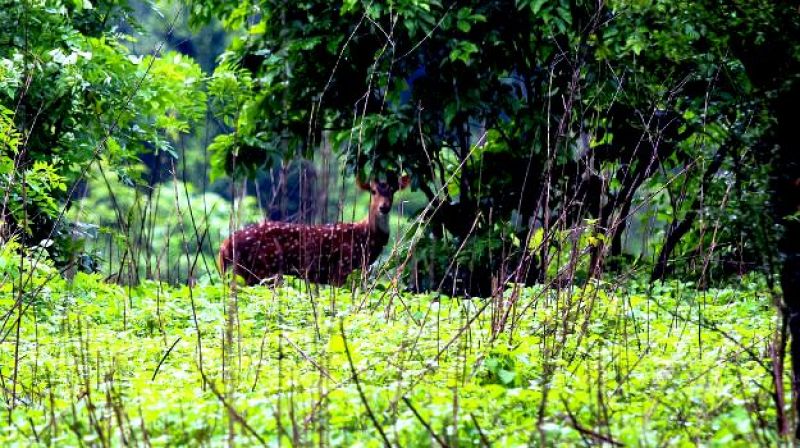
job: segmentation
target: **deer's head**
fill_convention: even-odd
[[[389,225],[388,216],[391,210],[394,194],[398,191],[407,187],[410,183],[410,179],[408,175],[398,176],[388,176],[384,179],[373,179],[368,182],[363,182],[359,180],[358,184],[360,188],[371,194],[368,222],[382,232],[389,233]]]

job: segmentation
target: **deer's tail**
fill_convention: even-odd
[[[230,239],[227,239],[221,244],[217,260],[217,264],[220,274],[224,275],[230,263]]]

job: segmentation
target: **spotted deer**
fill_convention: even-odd
[[[354,269],[368,266],[376,260],[390,239],[389,215],[395,192],[409,186],[409,176],[392,176],[382,181],[372,180],[368,183],[358,182],[359,187],[371,194],[368,218],[360,222],[313,225],[267,221],[244,228],[235,232],[223,242],[220,248],[218,262],[223,273],[232,268],[235,274],[242,277],[248,285],[257,284],[266,279],[284,274],[294,275],[316,283],[340,286]]]

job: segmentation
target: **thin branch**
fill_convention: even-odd
[[[428,422],[424,420],[408,398],[402,395],[403,402],[410,408],[414,415],[417,419],[425,428],[428,432],[436,441],[440,446],[445,447],[449,446],[446,442],[442,440],[440,436],[436,434]]]
[[[348,364],[352,374],[354,382],[360,397],[366,409],[368,415],[373,425],[380,434],[386,447],[391,447],[391,443],[376,418],[369,405],[365,395],[361,387],[358,377],[347,342],[345,334],[343,321],[340,321],[340,332],[342,337],[346,355],[348,360]]]
[[[171,352],[175,347],[181,339],[179,336],[164,354],[160,360],[151,378],[151,381],[154,381],[162,365]]]

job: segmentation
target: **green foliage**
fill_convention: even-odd
[[[26,214],[26,204],[32,204],[38,209],[48,214],[53,215],[57,214],[58,206],[53,198],[57,192],[62,192],[66,190],[66,185],[53,164],[43,161],[37,161],[27,169],[17,170],[17,164],[23,135],[17,130],[13,120],[14,116],[12,111],[0,105],[0,191],[4,192],[3,204],[8,204],[7,209],[12,220],[27,227]],[[5,227],[9,224],[0,215],[0,235],[5,234]]]
[[[440,207],[428,217],[435,228],[430,247],[451,241],[447,254],[468,253],[475,262],[500,266],[510,261],[497,259],[495,222],[515,228],[515,239],[525,239],[532,226],[570,231],[590,219],[608,240],[595,246],[594,261],[624,254],[627,221],[646,220],[655,234],[667,235],[669,227],[688,217],[692,230],[678,252],[695,247],[708,228],[692,222],[700,207],[685,193],[708,189],[710,202],[717,206],[718,227],[725,228],[740,205],[755,210],[766,205],[760,187],[744,179],[764,176],[768,171],[740,161],[751,157],[738,149],[725,153],[723,166],[707,176],[703,170],[726,146],[745,147],[767,138],[772,123],[765,100],[778,91],[756,92],[738,46],[743,37],[776,28],[769,20],[784,17],[780,7],[744,8],[759,17],[754,23],[741,22],[741,6],[708,2],[611,2],[519,0],[475,1],[451,5],[438,1],[406,0],[390,4],[316,1],[287,3],[256,1],[231,5],[215,0],[193,2],[192,18],[200,23],[216,16],[238,34],[231,43],[211,81],[211,97],[216,113],[232,132],[217,137],[211,147],[214,174],[248,174],[299,155],[309,157],[327,141],[362,175],[404,169],[415,176],[415,186]],[[742,248],[740,235],[765,226],[764,221],[740,219],[736,232],[719,233],[715,244],[750,252],[762,250],[774,236],[771,230],[748,248]],[[735,165],[739,199],[721,201],[727,194],[705,187],[727,182]],[[663,247],[657,243],[627,251],[654,257]],[[664,191],[656,208],[643,210],[642,204]]]
[[[217,284],[174,288],[151,282],[126,287],[104,283],[98,276],[79,273],[69,282],[49,275],[45,265],[32,277],[34,287],[24,294],[19,340],[5,339],[0,346],[0,373],[8,379],[17,364],[16,404],[9,410],[10,423],[0,435],[2,444],[52,443],[56,445],[150,443],[155,445],[222,444],[227,440],[227,413],[218,392],[266,443],[380,446],[378,434],[370,423],[358,388],[392,443],[402,446],[429,446],[432,437],[401,397],[405,397],[431,429],[449,444],[480,446],[484,437],[494,445],[570,445],[599,441],[589,434],[599,434],[626,445],[659,446],[666,444],[775,444],[779,438],[770,426],[776,416],[770,400],[769,357],[765,349],[776,329],[763,280],[748,277],[737,289],[695,290],[692,284],[676,282],[652,287],[634,280],[620,285],[589,283],[583,288],[557,290],[538,287],[506,291],[502,300],[513,302],[513,331],[498,331],[499,303],[422,295],[347,292],[323,288],[310,297],[304,287],[246,288],[237,291],[234,346],[222,348],[229,290]],[[13,251],[0,249],[0,309],[13,309],[20,293],[13,278],[20,261]],[[236,444],[257,444],[255,437],[236,423]],[[23,355],[15,362],[15,343]],[[359,382],[352,376],[348,353]]]
[[[201,88],[203,74],[194,62],[175,53],[158,56],[134,56],[124,45],[125,35],[106,28],[107,21],[129,19],[125,2],[13,2],[0,8],[0,34],[5,38],[0,50],[0,105],[3,117],[0,186],[6,194],[3,209],[10,205],[4,233],[21,232],[26,244],[38,244],[39,240],[56,234],[59,213],[91,165],[100,161],[108,164],[131,184],[135,183],[140,154],[148,152],[175,154],[174,142],[204,116],[206,98]]]

